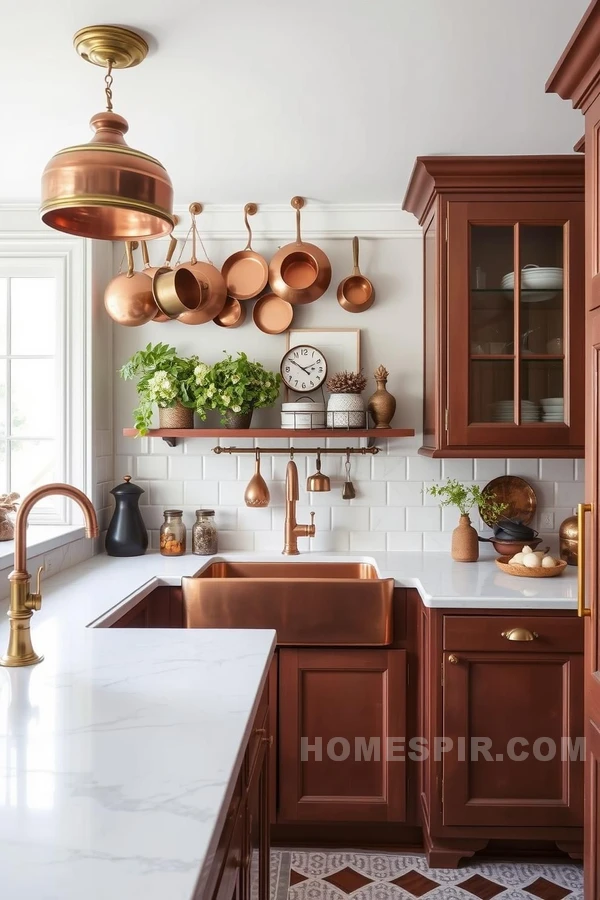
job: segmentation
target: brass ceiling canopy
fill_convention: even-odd
[[[174,226],[172,185],[167,172],[158,160],[127,145],[124,138],[129,126],[125,119],[112,111],[112,69],[128,68],[142,63],[148,52],[148,44],[139,34],[118,26],[101,25],[82,28],[74,36],[74,48],[83,59],[106,69],[105,83],[106,111],[93,115],[90,124],[95,133],[89,143],[66,148],[58,152],[48,163],[42,176],[42,200],[40,212],[43,222],[56,230],[77,236],[107,240],[150,240],[170,233]]]

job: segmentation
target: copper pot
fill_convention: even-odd
[[[142,255],[144,263],[144,273],[152,278],[161,267],[155,266],[150,266],[146,240],[141,242],[142,251]],[[165,260],[164,267],[170,267],[172,257],[175,251],[178,242],[176,238],[172,236],[170,240],[168,249]],[[172,321],[172,318],[159,311],[152,321],[157,322],[165,322]]]
[[[261,293],[267,284],[269,271],[267,261],[251,248],[252,233],[248,217],[256,214],[258,207],[256,203],[247,203],[244,208],[244,219],[246,228],[248,232],[248,240],[245,248],[235,253],[227,259],[221,269],[221,273],[225,281],[229,297],[239,301],[243,301],[255,298]]]
[[[135,327],[145,324],[153,319],[157,313],[157,307],[154,301],[152,289],[152,279],[144,272],[135,272],[133,260],[133,242],[126,241],[127,273],[120,273],[110,281],[105,291],[104,304],[109,316],[118,324],[129,327]]]
[[[321,455],[319,451],[317,454],[316,467],[316,472],[308,477],[306,487],[307,492],[329,492],[331,489],[330,478],[321,472]]]
[[[156,305],[161,312],[169,318],[176,318],[185,312],[191,312],[197,309],[201,302],[201,286],[190,271],[182,267],[174,269],[165,266],[158,268],[152,280],[152,291]]]
[[[279,249],[269,264],[269,281],[272,291],[283,299],[294,305],[300,305],[310,303],[322,296],[329,286],[331,279],[331,264],[325,253],[315,245],[302,241],[300,212],[305,202],[301,196],[292,197],[291,205],[296,211],[296,241]]]
[[[352,243],[353,247],[353,272],[340,283],[337,290],[337,299],[342,308],[349,312],[356,313],[364,312],[372,306],[375,298],[375,292],[372,284],[369,279],[362,275],[359,266],[359,238],[355,236]]]
[[[196,257],[196,248],[197,230],[194,217],[202,211],[202,206],[198,203],[193,203],[189,206],[192,217],[192,255],[189,263],[182,264],[178,269],[190,271],[200,285],[207,284],[206,296],[195,310],[181,313],[177,319],[187,325],[200,325],[212,320],[222,312],[227,298],[227,290],[225,282],[219,270],[209,262],[199,262]]]

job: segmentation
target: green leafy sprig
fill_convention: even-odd
[[[483,518],[489,521],[495,521],[506,508],[506,504],[497,502],[492,494],[487,494],[476,484],[466,485],[455,479],[449,479],[442,485],[435,484],[426,488],[426,493],[438,498],[442,507],[455,506],[459,509],[461,515],[468,515],[473,507],[477,506]]]

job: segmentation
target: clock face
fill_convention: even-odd
[[[280,370],[284,384],[294,392],[303,393],[308,393],[322,386],[326,378],[327,368],[325,357],[318,349],[307,345],[299,345],[288,350],[282,360]]]

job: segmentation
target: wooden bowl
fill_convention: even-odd
[[[495,560],[497,566],[504,572],[510,575],[525,577],[535,577],[539,578],[554,577],[562,574],[567,565],[566,561],[562,560],[558,560],[555,566],[546,568],[541,566],[532,568],[516,564],[509,564],[510,556],[503,556]]]

